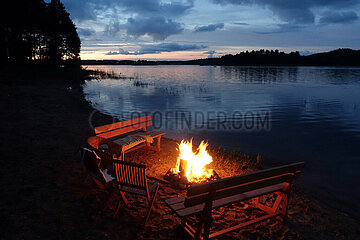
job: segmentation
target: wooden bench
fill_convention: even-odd
[[[107,139],[116,144],[121,146],[121,159],[124,160],[124,154],[142,147],[146,147],[156,151],[160,151],[161,136],[165,134],[165,132],[157,131],[153,130],[147,131],[147,127],[152,126],[152,121],[151,116],[146,116],[142,117],[118,122],[106,125],[95,127],[95,134],[97,138]],[[155,147],[152,143],[155,138],[156,142]]]
[[[166,200],[167,205],[172,209],[181,220],[183,228],[193,239],[200,239],[203,230],[203,239],[215,238],[219,236],[274,217],[281,221],[285,220],[290,196],[291,184],[294,177],[300,173],[304,165],[304,161],[287,165],[259,171],[251,173],[193,185],[188,188],[186,196],[177,197]],[[255,206],[266,213],[265,215],[229,228],[218,231],[210,234],[210,230],[212,219],[212,210],[221,207],[248,199],[252,199]],[[259,201],[259,196],[275,193],[277,197],[272,207],[267,206]],[[195,228],[191,227],[187,221],[187,218],[194,215],[198,216],[199,220]]]

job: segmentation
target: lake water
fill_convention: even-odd
[[[88,81],[84,86],[85,97],[98,110],[122,120],[137,117],[137,113],[149,112],[153,115],[155,127],[165,129],[168,137],[180,139],[193,137],[195,142],[207,139],[212,146],[221,146],[228,149],[237,149],[250,154],[261,154],[265,167],[277,163],[306,162],[304,173],[299,180],[310,193],[323,199],[327,197],[341,204],[343,209],[353,209],[352,214],[359,216],[360,193],[359,189],[360,153],[360,68],[330,67],[224,67],[202,66],[88,66],[89,69],[98,69],[122,74],[123,79],[105,79]]]

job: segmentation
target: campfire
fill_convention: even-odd
[[[171,168],[166,174],[164,178],[172,183],[181,187],[186,187],[193,183],[197,183],[201,182],[214,180],[219,179],[219,177],[215,170],[207,168],[207,165],[213,161],[212,158],[206,149],[209,143],[202,141],[196,151],[195,153],[193,150],[192,138],[190,141],[182,140],[180,144],[178,149],[179,153],[176,164],[175,168]]]

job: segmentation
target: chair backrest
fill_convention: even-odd
[[[101,126],[97,127],[95,127],[95,135],[101,137],[106,138],[110,138],[141,129],[143,129],[145,132],[147,127],[152,125],[152,124],[151,115],[142,117],[119,122]]]
[[[100,169],[100,166],[101,160],[94,151],[87,149],[89,148],[82,147],[81,150],[81,157],[85,167],[88,172],[91,176],[95,178],[99,181],[103,183],[106,182],[103,174]]]
[[[291,183],[292,179],[301,172],[305,162],[301,162],[268,169],[254,172],[247,174],[221,179],[214,181],[192,185],[188,190],[185,202],[185,206],[188,207],[227,197],[274,185],[281,183]]]
[[[130,162],[124,161],[114,160],[114,167],[117,181],[120,186],[124,186],[133,188],[141,190],[147,191],[146,165]]]
[[[88,138],[89,149],[95,152],[95,153],[101,160],[101,167],[108,169],[111,169],[113,166],[113,159],[121,157],[122,148],[123,147],[107,139],[101,137],[95,136],[91,136],[93,137]],[[104,144],[106,146],[107,150],[101,150],[101,148]]]

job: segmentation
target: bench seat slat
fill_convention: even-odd
[[[182,201],[182,204],[185,200],[185,196],[181,196],[179,197],[175,197],[167,199],[165,201],[168,205],[172,205],[177,203],[181,203]]]
[[[274,192],[281,191],[283,187],[282,183],[250,191],[220,199],[213,201],[213,209],[217,208],[233,203],[246,200],[252,198],[266,194]],[[176,197],[178,198],[166,200],[166,202],[173,211],[181,218],[186,217],[202,212],[205,204],[200,204],[190,207],[186,208],[184,204],[185,202],[185,197]]]
[[[121,185],[120,190],[124,192],[134,193],[139,195],[146,196],[146,189],[142,190],[134,188],[135,187],[122,186]],[[135,185],[130,185],[133,186],[137,186]]]
[[[155,130],[148,130],[150,131],[136,133],[135,135],[144,136],[149,136],[155,138],[161,136],[165,134],[165,132],[163,132]]]
[[[112,141],[122,146],[122,150],[125,151],[141,143],[145,142],[145,139],[143,137],[139,136],[136,136],[130,135],[123,138],[119,138]]]

